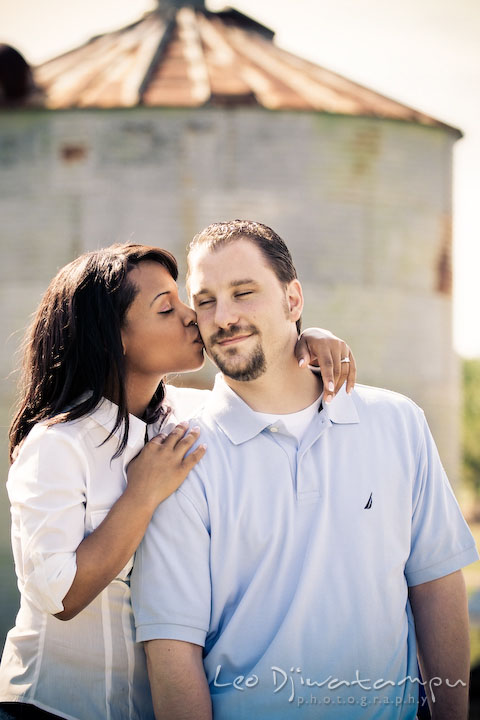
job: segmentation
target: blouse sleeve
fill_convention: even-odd
[[[32,429],[10,470],[7,488],[11,504],[12,522],[12,543],[19,588],[23,595],[40,610],[54,614],[63,610],[63,600],[71,585],[76,573],[76,549],[85,536],[85,515],[87,468],[77,443],[63,431],[57,428],[40,425]]]

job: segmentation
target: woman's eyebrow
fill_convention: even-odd
[[[155,301],[155,300],[164,295],[169,294],[170,294],[171,291],[163,291],[159,293],[151,300],[150,307],[152,306]]]

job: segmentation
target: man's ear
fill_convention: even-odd
[[[290,319],[294,322],[301,318],[304,303],[302,287],[300,283],[296,278],[287,285],[286,292],[286,296],[289,314]]]

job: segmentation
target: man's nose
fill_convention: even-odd
[[[225,328],[238,323],[239,316],[237,311],[231,302],[222,301],[217,298],[215,309],[215,318],[214,316],[215,323],[218,327]]]

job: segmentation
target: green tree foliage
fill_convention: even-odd
[[[480,495],[480,359],[465,359],[463,363],[463,396],[462,447],[464,477],[475,489]]]

